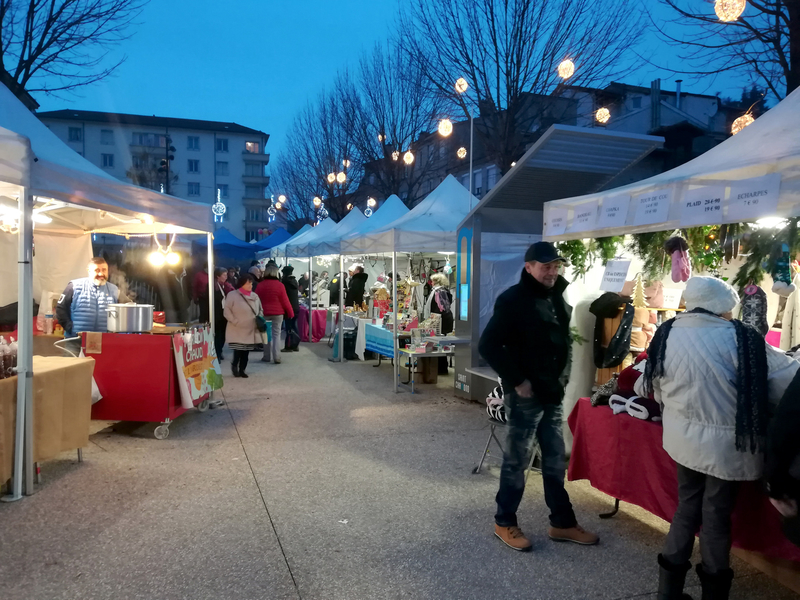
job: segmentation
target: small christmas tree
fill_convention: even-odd
[[[644,283],[642,277],[641,273],[636,275],[636,280],[632,299],[634,308],[647,308],[648,304],[646,300]]]

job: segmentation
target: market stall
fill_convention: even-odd
[[[210,213],[207,206],[185,201],[121,182],[91,164],[69,148],[20,103],[6,87],[0,85],[0,128],[0,142],[4,159],[0,164],[0,198],[2,206],[2,236],[15,234],[18,244],[13,256],[3,256],[2,264],[19,264],[17,275],[18,311],[18,334],[17,397],[24,410],[17,410],[16,416],[13,490],[8,500],[21,499],[24,478],[26,495],[33,492],[33,447],[34,433],[33,390],[30,379],[35,376],[32,352],[34,263],[33,254],[33,225],[35,221],[37,246],[50,235],[86,239],[96,233],[149,237],[167,239],[181,233],[204,233],[210,229]],[[158,245],[168,260],[171,242],[166,241],[163,247]],[[213,255],[209,255],[209,267],[213,269]],[[58,284],[62,291],[68,278]],[[1,247],[8,252],[10,246],[5,244]]]

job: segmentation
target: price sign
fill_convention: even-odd
[[[679,288],[665,288],[662,289],[663,293],[663,302],[661,307],[654,307],[656,308],[675,309],[679,308],[680,302],[682,296],[683,290]]]
[[[598,208],[598,202],[597,200],[581,205],[575,207],[572,225],[569,230],[572,232],[579,232],[594,229],[596,221]]]
[[[727,221],[747,221],[769,216],[774,216],[777,210],[781,179],[781,174],[772,174],[766,176],[739,181],[731,184],[731,191],[728,206]]]
[[[600,286],[601,291],[618,292],[622,291],[631,264],[631,260],[609,260],[606,267]]]
[[[690,227],[704,225],[716,224],[722,222],[722,212],[725,190],[725,186],[713,186],[700,188],[687,192],[681,206],[680,227]]]
[[[564,208],[552,208],[546,213],[545,232],[545,236],[555,236],[564,234],[566,230],[567,222],[568,209]]]
[[[650,225],[666,221],[668,217],[670,204],[672,197],[672,190],[657,190],[650,193],[640,195],[634,198],[633,202],[635,209],[634,226],[646,225]]]
[[[599,210],[597,225],[598,228],[621,227],[625,226],[630,202],[630,195],[623,195],[621,196],[616,196],[604,199],[602,205]]]

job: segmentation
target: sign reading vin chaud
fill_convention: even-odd
[[[731,183],[726,220],[736,222],[747,221],[775,215],[777,211],[781,180],[781,174],[778,173]]]

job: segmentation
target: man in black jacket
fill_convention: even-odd
[[[563,414],[562,403],[571,361],[571,341],[569,325],[572,309],[562,297],[568,282],[557,273],[564,260],[551,243],[539,242],[532,245],[525,254],[525,266],[519,283],[502,293],[497,299],[493,314],[480,339],[479,352],[501,377],[508,420],[506,443],[498,493],[496,497],[495,535],[516,551],[529,551],[532,545],[519,528],[516,515],[525,487],[524,472],[529,463],[534,441],[538,437],[542,462],[542,474],[546,504],[551,512],[548,536],[555,541],[568,541],[585,545],[597,544],[598,537],[582,529],[577,523],[564,483],[566,465],[563,435]]]
[[[368,278],[368,274],[365,273],[363,266],[357,265],[353,267],[349,286],[346,295],[345,306],[355,306],[359,307],[363,304],[366,285]]]

